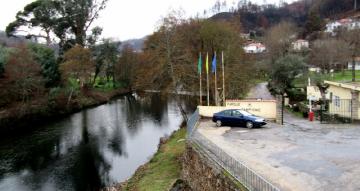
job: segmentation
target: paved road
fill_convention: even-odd
[[[216,128],[213,122],[205,120],[201,122],[198,131],[230,155],[241,161],[283,190],[299,191],[308,190],[306,191],[330,190],[334,191],[353,190],[360,190],[360,181],[357,180],[360,175],[360,149],[360,129],[354,125],[323,126],[315,123],[310,123],[305,120],[290,118],[283,128],[275,124],[269,124],[265,128],[257,129],[234,128],[226,127]]]
[[[266,82],[262,83],[260,83],[253,87],[248,94],[247,99],[258,99],[271,100],[275,99],[271,94],[268,89],[267,87],[268,83]]]

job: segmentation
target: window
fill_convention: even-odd
[[[340,97],[338,96],[334,96],[334,104],[336,107],[340,107]]]
[[[329,97],[331,103],[333,100],[333,94],[334,93],[330,92],[330,99]]]
[[[225,111],[222,113],[226,116],[231,116],[231,111]]]
[[[234,110],[233,112],[233,116],[242,116],[241,112],[237,110]]]

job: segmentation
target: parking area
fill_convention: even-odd
[[[254,129],[223,127],[217,128],[211,120],[206,119],[202,119],[197,130],[203,135],[233,157],[242,162],[249,167],[282,190],[314,191],[323,190],[360,190],[360,127],[357,125],[326,125],[308,122],[306,120],[293,118],[288,116],[287,123],[283,126],[271,123],[260,129]]]

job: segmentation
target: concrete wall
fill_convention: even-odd
[[[247,111],[253,114],[264,118],[270,120],[275,120],[277,115],[276,102],[275,100],[227,100],[226,103],[226,107],[220,106],[198,106],[199,112],[201,116],[206,117],[212,117],[214,113],[215,113],[228,109],[239,109]]]

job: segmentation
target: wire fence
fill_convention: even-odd
[[[200,147],[207,155],[209,157],[219,165],[230,174],[238,181],[250,191],[281,191],[277,187],[272,184],[265,179],[243,163],[236,159],[231,156],[218,146],[210,140],[200,133],[198,132],[196,128],[200,119],[199,111],[196,111],[189,119],[187,128],[188,130],[188,140],[193,143]]]
[[[193,133],[195,128],[196,128],[198,123],[199,123],[200,118],[199,109],[197,109],[191,116],[188,120],[187,123],[187,137],[190,138],[192,134]]]

